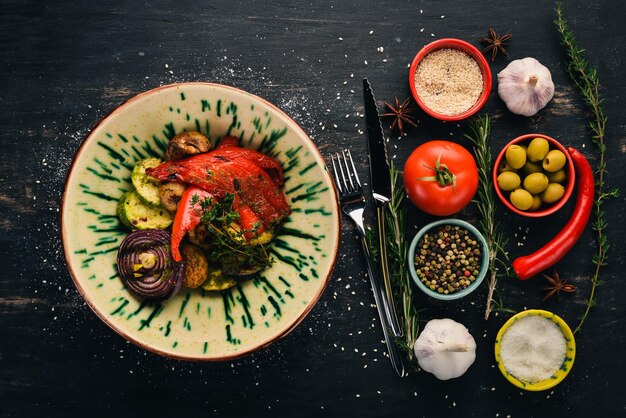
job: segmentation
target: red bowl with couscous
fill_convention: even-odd
[[[473,115],[484,105],[488,98],[492,87],[492,78],[490,69],[486,60],[479,50],[467,42],[453,38],[443,38],[424,46],[416,55],[409,70],[409,82],[412,95],[418,104],[426,113],[435,118],[446,121],[455,121],[464,119]]]

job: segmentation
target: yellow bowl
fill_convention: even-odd
[[[505,378],[514,385],[522,389],[529,391],[540,391],[549,389],[560,383],[568,374],[573,366],[576,352],[576,346],[573,334],[566,322],[558,316],[548,311],[542,310],[531,309],[516,314],[507,321],[498,332],[495,343],[495,356],[498,367]],[[528,316],[540,316],[549,319],[557,325],[563,334],[566,341],[566,352],[564,361],[560,368],[549,378],[539,382],[530,383],[520,380],[514,376],[507,370],[502,361],[500,353],[502,337],[515,321]]]

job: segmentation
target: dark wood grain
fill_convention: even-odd
[[[598,303],[577,339],[578,353],[572,373],[555,389],[540,393],[521,393],[502,378],[493,359],[493,339],[509,314],[496,314],[486,323],[483,318],[487,287],[460,302],[440,304],[418,294],[414,302],[423,309],[423,320],[450,316],[468,327],[478,342],[477,361],[460,379],[443,382],[424,372],[397,379],[385,357],[380,328],[352,226],[345,222],[340,258],[333,278],[318,305],[298,328],[282,340],[257,353],[231,363],[200,364],[170,360],[146,352],[124,341],[93,314],[79,296],[64,265],[58,222],[60,199],[72,157],[91,128],[124,100],[158,85],[184,81],[213,81],[235,86],[259,95],[278,105],[306,129],[325,156],[347,146],[353,150],[364,178],[367,174],[361,79],[368,76],[379,101],[408,97],[408,65],[419,48],[439,37],[458,37],[477,45],[489,27],[514,33],[509,50],[512,58],[535,57],[550,69],[557,89],[554,100],[534,118],[510,115],[494,90],[483,112],[493,116],[492,146],[495,153],[514,136],[539,131],[579,149],[594,162],[596,154],[587,127],[589,115],[578,92],[572,86],[564,70],[565,55],[554,25],[554,2],[446,1],[276,2],[246,1],[47,2],[6,0],[0,7],[0,101],[1,107],[0,216],[0,415],[10,417],[45,416],[181,416],[189,414],[228,416],[621,416],[626,412],[622,386],[625,309],[622,295],[624,216],[623,198],[607,202],[608,238],[613,244],[609,264],[602,272],[604,285],[598,289]],[[592,66],[598,69],[607,116],[608,186],[625,186],[626,119],[622,107],[626,7],[618,0],[594,2],[566,2],[565,13]],[[498,285],[505,306],[516,311],[532,307],[553,310],[572,325],[583,311],[595,242],[589,227],[571,253],[556,267],[580,288],[577,293],[542,303],[541,279],[520,282],[505,279]],[[564,225],[573,208],[570,202],[559,214],[540,220],[523,219],[499,208],[512,258],[540,247]],[[389,154],[400,168],[413,148],[429,139],[450,139],[465,144],[466,123],[441,123],[419,113],[419,126],[400,139],[391,135]],[[411,207],[408,236],[430,219]],[[492,65],[493,77],[510,62],[499,57]],[[477,213],[470,206],[459,216],[474,221]]]

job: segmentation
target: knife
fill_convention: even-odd
[[[389,203],[391,195],[391,181],[385,140],[372,88],[367,78],[363,79],[366,124],[367,124],[368,142],[372,194],[376,207],[376,211],[379,241],[380,266],[384,285],[384,293],[382,299],[389,325],[394,336],[399,337],[403,335],[399,322],[393,298],[387,259],[387,244],[384,212],[385,206]]]

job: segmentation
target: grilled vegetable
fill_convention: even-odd
[[[156,299],[161,300],[170,298],[177,294],[181,287],[185,268],[184,263],[173,262],[169,249],[171,235],[166,231],[158,229],[147,230],[131,232],[120,244],[117,257],[117,269],[124,284],[129,290],[138,296],[148,299]]]
[[[209,267],[207,259],[200,248],[188,243],[184,243],[180,247],[181,254],[186,267],[184,276],[183,285],[188,288],[196,288],[203,284],[207,280],[208,276]]]
[[[146,169],[155,167],[161,164],[161,160],[157,158],[147,158],[137,162],[134,167],[131,176],[131,181],[141,199],[147,204],[154,207],[161,207],[161,200],[159,194],[159,188],[160,182],[146,175]]]
[[[130,229],[164,229],[168,227],[172,224],[173,218],[169,212],[162,207],[154,207],[147,205],[135,190],[130,190],[122,195],[117,206],[117,215],[120,221],[125,226]]]
[[[169,142],[166,151],[166,160],[177,160],[209,151],[211,148],[211,144],[207,137],[201,133],[193,131],[189,132],[182,132],[174,136]]]
[[[192,184],[220,198],[227,194],[236,194],[235,200],[236,210],[245,210],[249,216],[254,215],[260,219],[265,227],[269,229],[274,224],[278,223],[290,214],[291,210],[281,190],[276,182],[280,179],[272,180],[269,174],[253,161],[241,155],[246,155],[244,149],[236,147],[237,152],[226,147],[179,161],[170,161],[162,164],[155,168],[148,169],[147,174],[159,180],[177,181]],[[242,223],[242,227],[247,230],[249,226]],[[273,171],[278,177],[280,174]]]
[[[181,261],[182,259],[179,248],[181,242],[186,233],[200,224],[203,209],[202,204],[205,199],[211,199],[213,195],[201,189],[192,186],[187,188],[181,199],[174,221],[172,229],[171,252],[175,261]]]
[[[237,284],[237,281],[231,277],[225,276],[221,269],[215,270],[209,270],[208,278],[206,282],[201,286],[203,290],[210,291],[221,291],[233,287]]]
[[[172,213],[176,212],[179,202],[186,188],[184,184],[173,182],[165,182],[160,185],[159,190],[159,197],[161,201],[162,206]]]

